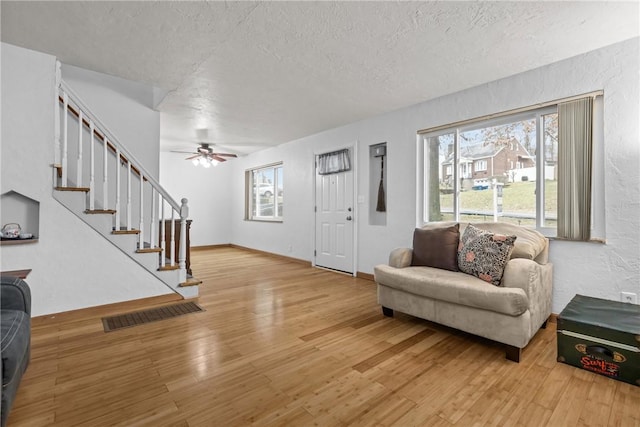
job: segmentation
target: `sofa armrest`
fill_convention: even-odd
[[[507,264],[503,274],[502,285],[506,287],[523,289],[529,300],[529,310],[531,313],[533,326],[537,329],[548,318],[551,313],[552,285],[552,264],[548,263],[543,265],[539,264],[535,261],[521,258],[510,259]]]
[[[31,311],[31,296],[29,287],[26,282],[19,278],[10,276],[0,276],[0,308],[3,310],[18,310],[26,312],[30,317]]]
[[[389,258],[389,266],[397,268],[403,268],[407,267],[411,265],[412,257],[412,249],[408,248],[396,248],[390,253]]]

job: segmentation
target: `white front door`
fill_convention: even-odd
[[[354,212],[353,197],[354,189],[353,170],[326,175],[319,175],[316,169],[316,203],[315,232],[315,265],[345,272],[353,273],[354,269],[353,261],[354,233]]]

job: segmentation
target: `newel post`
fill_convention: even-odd
[[[181,199],[180,218],[180,231],[179,254],[179,266],[180,270],[186,270],[186,237],[187,229],[186,231],[187,219],[189,214],[188,201],[186,198]]]

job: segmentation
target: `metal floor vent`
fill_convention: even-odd
[[[134,312],[108,317],[103,317],[102,320],[105,332],[136,326],[152,322],[166,319],[192,313],[204,311],[199,305],[193,302],[186,302],[177,304],[159,307],[152,309]]]

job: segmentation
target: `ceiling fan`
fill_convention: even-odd
[[[219,163],[227,160],[227,158],[236,158],[237,154],[214,152],[213,148],[207,143],[200,143],[196,151],[197,152],[175,151],[171,152],[180,153],[191,154],[193,155],[188,157],[184,160],[191,160],[194,165],[201,165],[206,168],[210,167],[211,165],[215,166]]]

